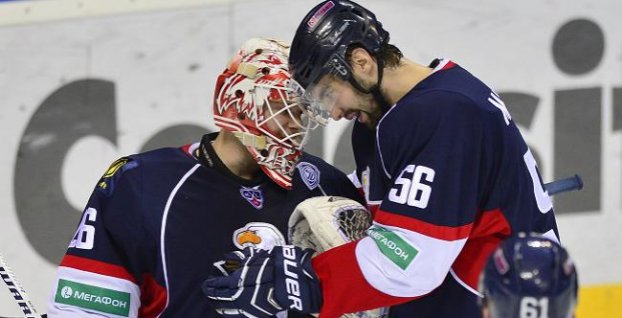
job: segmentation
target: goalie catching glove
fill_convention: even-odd
[[[289,220],[289,230],[288,235],[290,243],[303,248],[313,248],[317,254],[349,242],[358,240],[365,236],[365,232],[372,224],[372,218],[370,212],[358,202],[347,198],[334,196],[321,196],[307,199],[298,205]],[[355,313],[344,314],[341,318],[375,318],[386,317],[389,308],[379,308]]]
[[[306,313],[315,313],[320,311],[322,298],[319,283],[311,265],[311,256],[314,251],[310,249],[303,249],[293,246],[276,246],[271,251],[259,250],[245,259],[241,268],[229,275],[209,278],[203,284],[202,288],[211,305],[219,314],[232,317],[244,317],[255,318],[272,316],[283,310],[294,310]]]
[[[359,203],[353,200],[347,198],[334,196],[322,196],[307,199],[300,203],[290,217],[288,224],[289,229],[288,236],[289,240],[293,245],[305,248],[311,248],[320,253],[330,249],[361,238],[365,235],[365,231],[371,226],[371,216],[368,210]]]

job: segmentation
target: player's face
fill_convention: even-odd
[[[381,116],[380,108],[373,98],[371,94],[364,94],[355,89],[351,84],[347,82],[329,75],[326,75],[315,85],[311,89],[309,93],[312,97],[332,119],[337,120],[344,118],[350,120],[355,119],[371,128],[374,128]]]

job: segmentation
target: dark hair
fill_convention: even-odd
[[[403,54],[399,48],[392,44],[386,43],[381,45],[378,52],[373,56],[377,59],[381,61],[384,66],[390,68],[399,66],[401,60],[403,56]],[[349,46],[346,52],[346,60],[351,66],[352,62],[352,54],[353,50],[357,48],[361,48],[365,49],[363,45],[357,43]]]

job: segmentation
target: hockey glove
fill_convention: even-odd
[[[247,258],[242,268],[227,276],[213,277],[206,280],[202,285],[203,290],[213,308],[221,315],[254,318],[270,317],[283,310],[293,310],[308,313],[314,313],[319,312],[322,300],[321,291],[318,280],[312,268],[311,255],[315,252],[309,248],[304,250],[293,246],[276,246],[270,251],[259,250],[253,255]]]
[[[242,267],[247,258],[253,255],[256,251],[253,247],[248,247],[241,251],[240,250],[229,252],[224,255],[222,260],[217,261],[213,263],[214,267],[219,271],[214,275],[221,274],[227,276],[231,274]]]

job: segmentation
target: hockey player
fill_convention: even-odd
[[[553,317],[560,318],[572,318],[577,302],[578,283],[576,270],[572,260],[565,249],[555,242],[539,235],[519,233],[519,235],[506,240],[492,253],[482,273],[480,280],[480,291],[484,297],[481,303],[484,318]]]
[[[545,191],[534,158],[499,95],[456,63],[447,59],[436,59],[426,66],[404,58],[400,50],[389,42],[389,34],[371,11],[349,0],[322,1],[303,18],[293,39],[289,63],[301,102],[312,108],[315,115],[324,119],[356,119],[353,144],[359,176],[368,195],[368,204],[374,211],[374,223],[364,238],[329,250],[309,261],[301,250],[275,250],[255,256],[239,274],[230,278],[218,277],[206,281],[204,288],[215,307],[240,309],[257,317],[265,316],[234,295],[243,288],[245,292],[270,290],[269,285],[274,284],[274,299],[277,307],[295,308],[307,313],[319,310],[321,318],[332,318],[347,313],[390,306],[389,317],[479,317],[477,282],[489,254],[502,239],[520,231],[541,233],[554,240],[559,239],[550,195]],[[298,275],[296,283],[298,297],[277,287],[291,281],[291,268],[276,266],[287,260],[295,260],[298,268],[304,268],[305,275]],[[261,260],[276,265],[271,278],[258,284],[244,276],[255,277],[254,265]],[[232,283],[238,277],[242,284]],[[262,308],[271,313],[277,309]]]
[[[215,121],[221,132],[205,135],[200,142],[178,148],[166,148],[121,158],[112,165],[97,184],[85,208],[78,228],[58,269],[48,309],[51,317],[218,317],[201,292],[201,283],[210,275],[227,271],[228,264],[219,260],[227,252],[251,247],[268,249],[274,245],[286,244],[288,218],[298,203],[310,197],[331,194],[358,199],[360,194],[345,175],[322,160],[301,151],[307,133],[313,124],[300,106],[291,100],[287,84],[290,78],[287,68],[288,47],[281,42],[262,39],[252,39],[245,43],[217,80],[213,105]]]

